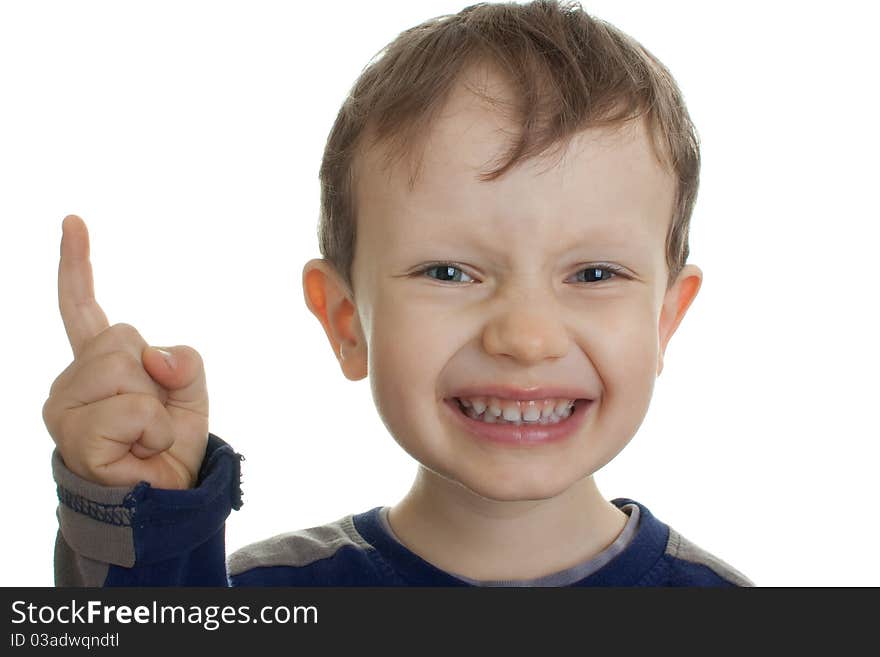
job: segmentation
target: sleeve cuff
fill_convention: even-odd
[[[52,456],[52,466],[59,502],[57,513],[60,531],[65,541],[77,553],[90,559],[131,568],[136,564],[149,564],[180,556],[193,550],[220,530],[232,509],[238,510],[242,505],[240,462],[244,459],[216,435],[209,433],[208,444],[195,489],[169,490],[153,488],[145,481],[131,488],[102,486],[81,478],[67,468],[56,449]]]

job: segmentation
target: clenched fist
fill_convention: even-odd
[[[157,349],[149,346],[133,326],[122,323],[111,326],[94,296],[94,282],[89,256],[89,235],[84,221],[73,214],[64,218],[58,281],[58,304],[75,360],[55,379],[43,408],[43,420],[66,466],[77,475],[101,485],[129,487],[146,480],[155,488],[176,489],[190,488],[195,484],[207,445],[209,404],[204,367],[199,352],[185,346],[166,348],[171,362]]]

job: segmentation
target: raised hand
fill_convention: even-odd
[[[43,408],[43,419],[67,467],[83,478],[107,486],[132,486],[143,480],[157,488],[178,489],[194,486],[207,444],[209,402],[203,361],[197,351],[187,346],[162,348],[174,359],[170,365],[159,350],[148,345],[133,326],[122,323],[111,326],[95,298],[87,226],[77,215],[68,215],[63,221],[58,283],[58,304],[75,360],[55,379]]]

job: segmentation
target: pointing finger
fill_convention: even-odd
[[[93,274],[89,257],[90,251],[88,230],[82,219],[75,215],[68,215],[63,221],[60,259],[58,277],[58,295],[59,307],[66,331],[75,357],[79,354],[86,343],[109,326],[107,317],[95,299]]]

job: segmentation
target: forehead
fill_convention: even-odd
[[[419,145],[416,170],[405,159],[389,164],[389,151],[380,144],[363,152],[355,183],[358,211],[359,241],[370,233],[381,238],[386,248],[427,239],[441,239],[463,234],[490,244],[499,242],[498,236],[551,231],[557,240],[601,240],[622,245],[662,241],[671,216],[675,188],[673,178],[655,156],[644,120],[610,128],[592,128],[578,133],[556,150],[520,162],[496,180],[482,181],[479,176],[500,165],[518,134],[518,126],[510,117],[516,102],[499,76],[478,68],[458,84]]]

